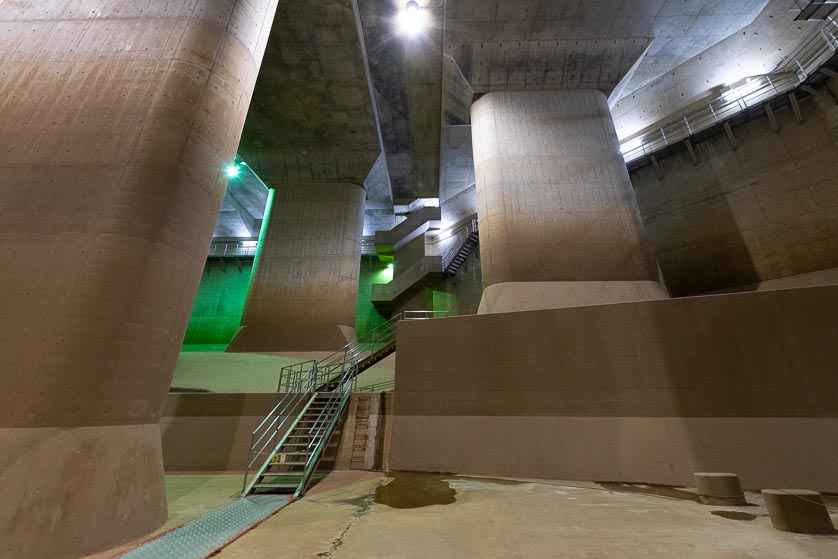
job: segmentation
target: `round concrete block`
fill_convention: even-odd
[[[711,505],[743,506],[747,505],[742,487],[739,479],[736,474],[728,473],[694,473],[700,499],[702,503]]]
[[[788,532],[818,534],[832,534],[835,530],[827,509],[819,493],[814,491],[794,489],[781,490],[765,489],[762,493],[774,528]]]

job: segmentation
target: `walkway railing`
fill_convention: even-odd
[[[208,257],[230,257],[255,256],[257,248],[256,242],[252,241],[220,241],[218,242],[212,242],[209,250]]]
[[[662,127],[620,143],[625,162],[630,163],[688,138],[701,131],[723,122],[749,107],[758,105],[776,96],[792,91],[833,56],[838,48],[838,22],[829,16],[807,39],[779,63],[775,70],[768,74],[749,77],[740,82],[709,104]]]

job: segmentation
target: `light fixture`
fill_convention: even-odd
[[[748,97],[750,96],[758,91],[764,84],[764,76],[756,76],[754,77],[748,77],[743,81],[736,85],[731,86],[729,90],[723,94],[724,101],[730,102],[742,100],[748,105],[748,101],[753,101]]]
[[[242,241],[241,244],[244,247],[256,247],[258,243],[259,242],[254,240],[251,240],[247,241]]]
[[[226,166],[226,173],[229,178],[234,178],[238,176],[240,172],[240,166],[235,164],[231,165]]]
[[[409,0],[405,5],[404,9],[399,13],[398,20],[398,24],[399,30],[402,34],[413,37],[421,33],[426,26],[427,22],[427,17],[425,11],[420,6],[416,0]]]

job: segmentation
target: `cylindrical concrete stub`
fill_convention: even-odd
[[[834,526],[821,496],[818,492],[808,490],[792,489],[783,490],[765,489],[762,493],[774,528],[787,532],[817,534],[830,534],[835,532]]]
[[[694,474],[700,499],[702,503],[709,505],[745,506],[747,503],[739,478],[736,474],[727,473],[701,472]]]

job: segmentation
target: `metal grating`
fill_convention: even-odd
[[[287,495],[255,495],[239,499],[190,522],[119,556],[120,559],[204,559],[236,539],[249,529],[265,519],[290,502],[291,497]]]

